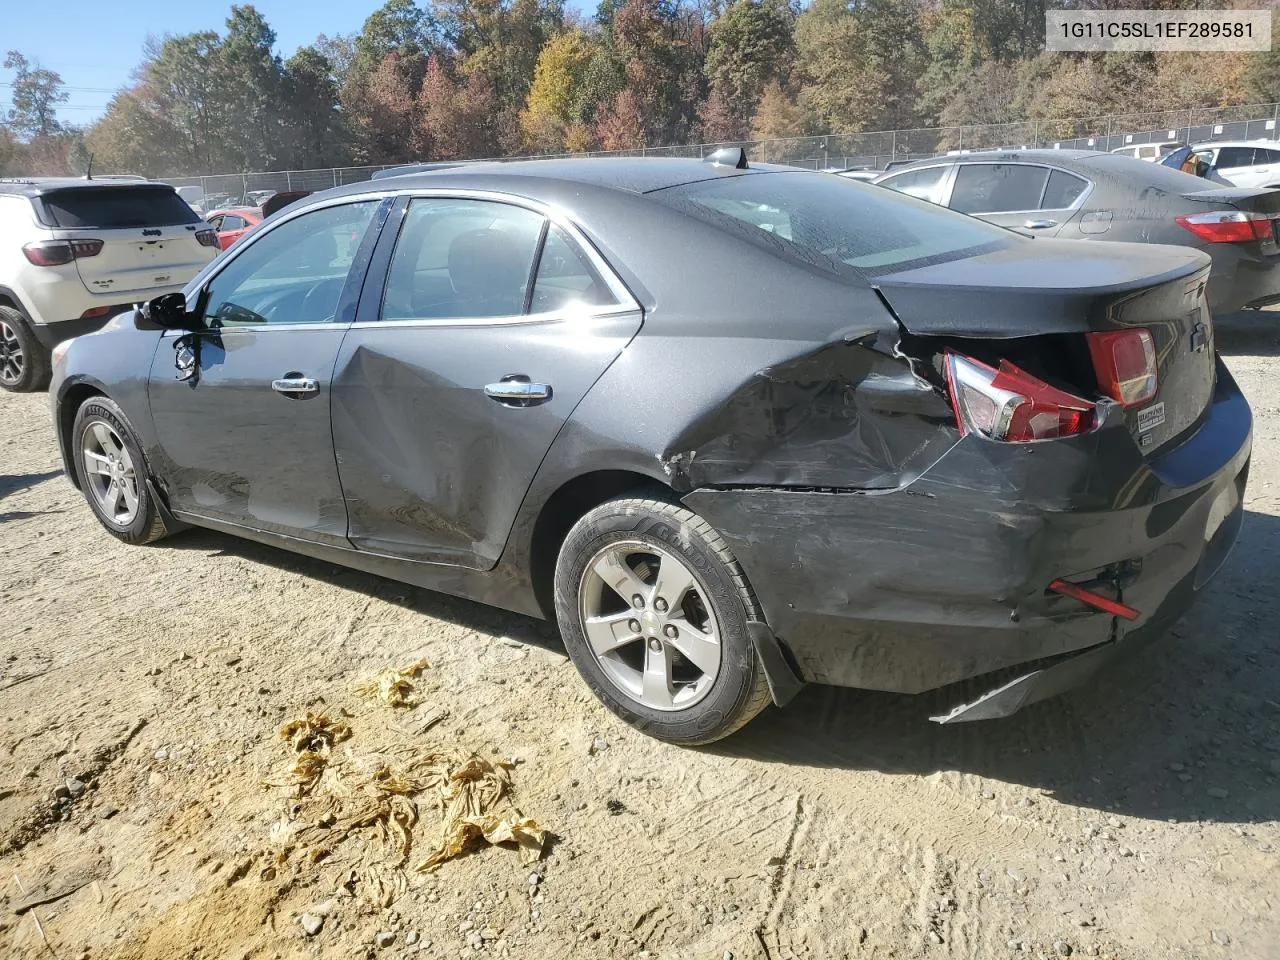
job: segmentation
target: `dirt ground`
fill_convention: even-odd
[[[796,958],[800,957],[1005,958],[1077,955],[1147,960],[1280,957],[1280,312],[1221,321],[1218,342],[1255,409],[1255,449],[1244,530],[1231,560],[1196,608],[1150,653],[1082,690],[1004,721],[939,728],[926,720],[944,701],[812,687],[784,711],[771,708],[739,735],[708,750],[670,748],[626,729],[590,698],[547,625],[211,533],[192,531],[152,548],[128,548],[107,536],[60,472],[44,396],[0,396],[0,954],[7,958],[516,957]],[[400,762],[436,745],[510,762],[515,806],[550,833],[543,860],[528,866],[513,848],[488,846],[419,874],[440,816],[431,797],[419,797],[414,849],[399,873],[374,824],[333,843],[317,861],[287,839],[303,808],[278,779],[294,759],[278,729],[309,709],[345,719],[353,736],[332,750],[355,765],[375,754]],[[354,689],[361,679],[425,656],[415,709],[395,709]]]

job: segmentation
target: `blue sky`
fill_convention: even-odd
[[[59,72],[68,88],[69,100],[58,115],[65,123],[84,125],[100,115],[114,91],[127,84],[142,55],[142,47],[147,37],[209,29],[222,31],[232,0],[60,0],[55,4],[8,0],[0,27],[0,63],[6,50],[16,49],[45,68]],[[276,32],[279,52],[286,57],[322,33],[332,35],[359,30],[364,20],[384,0],[252,0]],[[12,71],[0,70],[0,106],[8,109]]]

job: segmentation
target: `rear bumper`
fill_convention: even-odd
[[[959,441],[915,481],[892,492],[848,493],[761,488],[696,491],[684,499],[726,537],[747,572],[771,627],[805,681],[913,693],[1028,664],[1027,674],[1081,652],[1113,647],[1159,633],[1185,610],[1228,554],[1241,524],[1252,436],[1251,412],[1227,370],[1219,361],[1216,394],[1198,429],[1174,448],[1143,458],[1127,431],[1105,427],[1088,436],[1039,444],[997,444],[971,435]],[[1123,621],[1045,589],[1056,578],[1085,582],[1141,611],[1137,621]],[[1060,670],[1034,685],[1052,693],[1067,671]]]
[[[1215,314],[1234,312],[1244,307],[1266,306],[1280,301],[1280,255],[1266,256],[1251,254],[1235,244],[1217,244],[1206,247],[1213,261],[1208,289],[1210,305]]]
[[[110,313],[94,318],[79,318],[71,320],[31,325],[32,332],[38,341],[47,349],[51,349],[57,344],[76,337],[93,333],[101,329],[115,316],[132,308],[132,304],[114,305]]]

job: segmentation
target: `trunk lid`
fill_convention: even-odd
[[[1188,248],[1126,243],[1083,244],[1077,241],[1036,239],[984,255],[925,266],[876,278],[876,285],[907,331],[912,335],[997,342],[985,345],[999,353],[1004,347],[997,341],[1008,341],[1008,350],[1027,351],[1030,336],[1062,335],[1087,357],[1084,333],[1140,327],[1150,331],[1157,355],[1158,389],[1152,401],[1122,412],[1143,453],[1154,451],[1191,428],[1211,402],[1215,373],[1213,330],[1206,295],[1210,261],[1205,254]],[[1093,398],[1100,396],[1097,381],[1071,385]],[[1055,338],[1042,349],[1061,349],[1063,338]]]
[[[55,239],[93,239],[103,241],[101,252],[76,259],[77,272],[86,290],[97,295],[133,295],[156,289],[184,285],[211,260],[217,249],[204,246],[195,238],[198,231],[208,228],[171,187],[147,184],[129,184],[71,188],[49,192],[36,199],[41,221],[52,230]]]

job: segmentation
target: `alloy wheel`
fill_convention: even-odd
[[[103,515],[119,526],[128,526],[136,517],[139,505],[138,484],[134,464],[127,448],[116,431],[104,421],[96,420],[88,425],[82,436],[81,459],[89,489]]]
[[[585,567],[579,589],[579,614],[586,639],[602,670],[619,691],[645,706],[661,712],[688,709],[708,694],[720,672],[722,651],[719,626],[699,580],[684,562],[667,551],[638,539],[612,542],[595,553]]]
[[[16,385],[22,378],[25,367],[25,357],[15,329],[7,322],[0,320],[0,381],[8,385]]]

